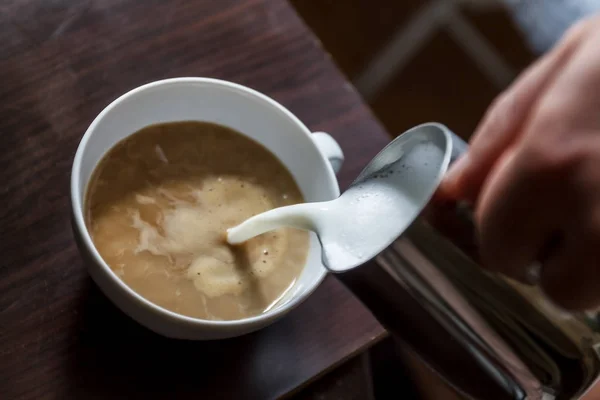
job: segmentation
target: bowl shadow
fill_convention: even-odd
[[[243,391],[259,383],[260,379],[252,365],[257,363],[255,355],[262,347],[260,339],[255,333],[236,338],[216,341],[190,341],[165,338],[147,329],[127,316],[109,301],[92,280],[88,278],[80,306],[80,317],[75,325],[72,344],[76,348],[68,351],[69,357],[66,370],[69,384],[65,394],[66,398],[118,399],[123,398],[169,398],[174,395],[215,398],[243,398]]]

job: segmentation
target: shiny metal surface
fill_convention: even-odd
[[[597,350],[600,346],[600,320],[596,313],[570,314],[557,309],[545,297],[538,288],[524,285],[485,271],[477,262],[477,249],[470,212],[466,207],[429,204],[422,214],[397,241],[373,261],[351,270],[336,275],[373,313],[392,334],[409,345],[431,366],[467,397],[481,399],[575,399],[583,393],[600,374],[600,364]],[[452,133],[453,147],[451,161],[455,161],[467,148],[466,143]]]

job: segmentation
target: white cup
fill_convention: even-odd
[[[321,250],[316,236],[312,235],[306,264],[294,287],[276,307],[258,316],[232,321],[213,321],[197,319],[172,312],[149,301],[128,287],[109,267],[95,248],[85,223],[84,202],[86,187],[95,168],[105,153],[118,142],[144,127],[158,123],[195,120],[212,122],[232,128],[254,139],[274,153],[293,175],[307,202],[331,200],[339,196],[339,188],[335,175],[343,161],[343,153],[335,140],[325,133],[312,133],[292,113],[270,98],[254,90],[229,82],[205,78],[176,78],[149,83],[124,94],[109,105],[97,116],[85,133],[78,147],[72,167],[71,194],[74,234],[81,253],[91,276],[107,297],[132,318],[148,328],[166,337],[186,339],[216,339],[237,336],[257,330],[270,324],[297,306],[311,294],[324,278],[326,271],[321,261]]]

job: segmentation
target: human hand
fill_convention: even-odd
[[[557,46],[523,73],[491,106],[472,139],[468,153],[455,164],[440,186],[440,196],[471,201],[475,208],[475,220],[479,235],[481,256],[485,266],[522,280],[529,265],[536,260],[542,263],[540,285],[557,304],[569,309],[591,308],[600,305],[600,15],[579,23],[569,31]]]

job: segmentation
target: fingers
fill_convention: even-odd
[[[571,171],[566,174],[557,173],[551,156],[537,158],[546,161],[532,162],[535,157],[528,149],[515,150],[511,147],[501,158],[490,174],[489,181],[481,195],[475,217],[479,232],[481,256],[486,267],[521,281],[528,282],[528,267],[535,261],[542,261],[540,284],[547,295],[558,305],[569,310],[589,309],[600,305],[600,212],[593,213],[588,211],[599,204],[599,196],[589,191],[589,181],[583,178],[575,179]],[[598,148],[590,149],[590,154],[598,154]],[[575,176],[582,176],[583,169],[579,169]],[[578,195],[576,188],[585,185]],[[597,174],[590,179],[597,183]],[[581,193],[588,193],[582,200]],[[598,170],[593,165],[589,170]]]
[[[543,261],[540,282],[547,294],[558,304],[571,310],[600,305],[600,255],[600,219],[591,223],[585,222],[591,204],[600,204],[600,195],[597,191],[597,152],[589,148],[598,131],[596,88],[597,64],[593,56],[598,53],[584,48],[573,58],[573,53],[580,48],[592,24],[599,20],[581,23],[550,53],[533,66],[506,91],[491,107],[474,135],[468,154],[454,166],[441,185],[440,191],[445,198],[470,200],[475,206],[476,225],[479,231],[480,250],[483,264],[492,269],[521,280],[526,279],[528,265],[535,261]],[[583,174],[584,161],[590,161],[591,172]],[[573,220],[574,212],[578,213],[578,225]],[[598,41],[588,40],[589,47]]]
[[[526,155],[516,150],[510,149],[504,153],[490,174],[489,182],[481,196],[475,216],[479,232],[479,243],[483,264],[488,268],[525,282],[529,280],[527,268],[534,262],[540,259],[541,253],[562,223],[561,218],[549,218],[562,200],[551,194],[554,183],[550,180],[532,179],[533,170],[528,172]]]
[[[557,47],[524,72],[518,80],[499,96],[488,110],[472,139],[470,148],[467,154],[457,161],[442,183],[440,190],[443,196],[455,199],[465,199],[475,204],[482,186],[494,165],[505,150],[516,140],[532,109],[549,84],[566,63],[588,29],[587,23],[580,25],[569,33]]]
[[[577,165],[575,169],[569,170],[568,175],[558,176],[561,191],[557,191],[557,196],[563,196],[568,202],[564,207],[556,209],[551,216],[564,215],[562,222],[563,237],[556,247],[550,250],[541,270],[540,285],[547,295],[557,304],[568,310],[579,310],[592,309],[600,306],[600,194],[597,189],[600,178],[600,171],[597,166],[597,158],[600,153],[600,142],[595,140],[586,142],[586,151],[578,153],[570,164]],[[579,136],[579,131],[569,130],[570,135]],[[600,131],[596,130],[594,136],[598,137]]]

